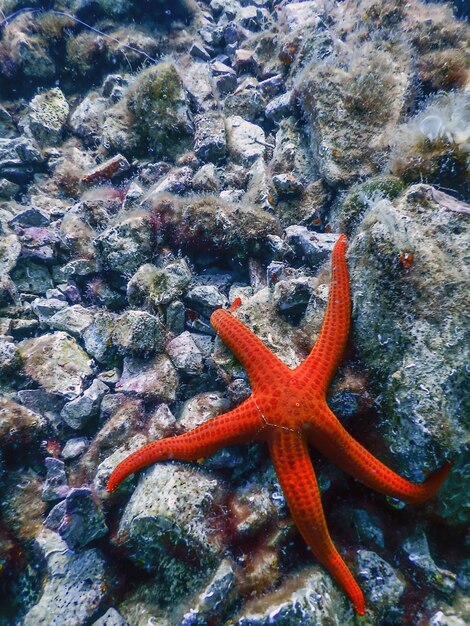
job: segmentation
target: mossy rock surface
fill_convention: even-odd
[[[181,77],[172,63],[164,62],[143,71],[139,76],[128,95],[128,105],[135,117],[134,123],[136,131],[142,143],[142,149],[148,148],[152,153],[154,157],[172,159],[192,146],[192,125],[189,114],[188,101]]]

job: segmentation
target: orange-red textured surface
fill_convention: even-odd
[[[437,471],[422,484],[414,484],[404,479],[384,465],[348,434],[326,403],[327,388],[342,357],[348,337],[351,309],[348,271],[345,257],[346,238],[343,234],[335,245],[332,256],[332,277],[327,309],[319,337],[307,359],[293,371],[287,367],[248,329],[228,311],[220,309],[212,313],[211,322],[218,335],[234,353],[246,370],[252,386],[252,396],[234,410],[210,420],[186,434],[154,442],[133,453],[118,465],[109,479],[108,490],[113,491],[127,476],[157,461],[172,459],[188,461],[207,456],[228,445],[262,440],[267,442],[277,475],[296,525],[315,556],[327,569],[351,600],[357,613],[365,614],[365,602],[361,589],[333,544],[328,531],[313,467],[308,452],[307,442],[329,457],[341,468],[375,490],[411,503],[419,503],[433,497],[451,469],[449,464]]]

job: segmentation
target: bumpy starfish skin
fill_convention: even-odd
[[[449,472],[449,463],[434,473],[422,484],[414,484],[404,479],[384,465],[348,434],[326,403],[327,390],[344,351],[348,336],[351,310],[348,273],[345,256],[346,238],[343,234],[336,243],[332,257],[332,277],[327,310],[318,340],[306,360],[294,370],[287,367],[249,330],[228,311],[219,309],[212,314],[211,323],[218,334],[246,369],[252,388],[252,395],[234,410],[213,418],[188,433],[150,443],[123,460],[112,473],[107,489],[112,492],[129,475],[157,461],[170,459],[188,461],[211,455],[222,447],[255,441],[267,441],[277,475],[296,526],[316,557],[325,567],[350,598],[357,613],[365,614],[365,603],[363,593],[332,542],[325,519],[316,478],[309,454],[308,443],[329,457],[344,470],[375,490],[411,503],[420,503],[432,497],[437,491]]]

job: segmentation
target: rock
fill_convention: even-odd
[[[176,421],[174,416],[166,404],[163,403],[158,405],[156,409],[148,416],[148,436],[150,440],[159,439],[166,437],[173,433]]]
[[[431,585],[441,593],[450,595],[454,592],[456,584],[456,575],[451,571],[438,567],[431,556],[426,535],[422,532],[418,531],[406,540],[403,544],[403,550],[407,557],[412,567],[412,572],[416,578],[423,576],[427,584]]]
[[[85,626],[97,613],[106,595],[106,585],[109,580],[104,561],[98,550],[92,549],[74,553],[67,549],[67,545],[58,534],[49,530],[42,530],[35,541],[47,562],[46,578],[39,601],[31,608],[23,619],[22,626],[60,626],[66,623],[69,626]]]
[[[265,149],[265,134],[261,127],[246,121],[239,116],[231,116],[226,119],[226,123],[228,150],[231,157],[237,162],[249,166],[253,164],[257,159],[263,157]]]
[[[204,47],[203,45],[202,45],[198,42],[194,42],[191,47],[189,52],[193,57],[201,59],[204,61],[209,61],[211,57],[210,56],[210,55]]]
[[[128,283],[127,292],[130,305],[138,307],[147,306],[157,307],[161,304],[166,304],[182,295],[188,286],[191,280],[191,272],[186,262],[183,259],[170,263],[165,267],[160,269],[150,264],[146,264],[140,267]]]
[[[50,221],[44,212],[33,206],[23,210],[16,214],[14,218],[9,221],[9,226],[14,227],[17,225],[28,227],[38,227],[47,226]]]
[[[294,113],[293,96],[293,92],[289,91],[274,98],[267,105],[265,111],[265,116],[269,119],[277,123],[279,123],[281,119],[288,117]]]
[[[89,440],[85,437],[77,437],[68,439],[61,453],[62,458],[66,461],[74,459],[83,454],[89,445]]]
[[[55,501],[65,498],[69,490],[65,469],[65,464],[61,461],[52,457],[47,457],[45,460],[47,474],[43,489],[42,499],[45,501]]]
[[[0,339],[0,379],[4,379],[16,372],[21,368],[21,356],[18,347],[11,341],[7,341]]]
[[[458,615],[455,615],[453,609],[447,609],[445,613],[440,610],[433,614],[429,619],[429,626],[466,626],[468,620],[460,618]]]
[[[292,278],[276,282],[273,293],[273,302],[280,313],[295,315],[300,313],[304,313],[307,306],[312,296],[314,288],[314,279],[307,277],[301,278]]]
[[[104,518],[103,513],[94,501],[91,490],[86,488],[75,488],[70,490],[65,500],[65,513],[62,522],[57,530],[61,536],[66,542],[69,548],[73,550],[81,549],[93,540],[100,538],[107,534],[108,530]]]
[[[122,375],[116,386],[116,390],[133,395],[141,396],[147,399],[170,403],[175,400],[178,383],[178,376],[176,371],[169,358],[165,354],[161,354],[150,360],[131,357],[124,358],[124,366]]]
[[[63,131],[69,112],[69,105],[62,91],[58,88],[54,88],[41,93],[34,97],[29,106],[29,124],[32,133],[40,145],[57,145],[60,141],[62,137]]]
[[[161,234],[166,242],[178,245],[199,253],[201,249],[216,254],[235,254],[239,258],[249,255],[259,255],[267,241],[268,235],[276,234],[280,232],[276,218],[264,211],[251,205],[231,203],[215,196],[202,196],[181,200],[173,196],[165,196],[153,199],[153,209],[156,216],[161,223]]]
[[[212,285],[198,285],[190,290],[187,295],[187,299],[191,306],[204,315],[209,318],[213,311],[218,308],[226,307],[228,304],[228,299],[220,292],[218,288]]]
[[[85,328],[82,333],[82,338],[84,342],[85,350],[99,362],[106,365],[113,364],[116,356],[116,348],[113,342],[113,338],[116,322],[116,316],[104,310],[95,315],[92,323]]]
[[[367,213],[349,250],[354,329],[357,349],[375,380],[371,381],[381,394],[382,419],[379,425],[387,446],[393,450],[399,472],[420,481],[423,473],[440,466],[445,455],[456,459],[461,451],[465,459],[462,439],[465,398],[469,398],[465,372],[469,359],[464,312],[470,305],[468,290],[460,278],[469,274],[468,263],[462,253],[467,244],[469,235],[467,207],[427,185],[417,185],[408,189],[404,195],[393,202],[385,200],[378,201]],[[464,500],[446,499],[446,492],[442,489],[442,514],[446,517],[466,517]],[[449,476],[446,487],[452,495],[453,476]]]
[[[21,437],[21,441],[26,444],[38,438],[45,429],[47,425],[46,418],[39,413],[36,413],[0,394],[0,446],[17,443],[19,437]]]
[[[397,624],[403,617],[403,609],[400,605],[400,601],[405,589],[405,584],[397,575],[396,571],[385,561],[374,552],[363,550],[359,550],[356,554],[356,559],[358,576],[358,582],[363,590],[368,604],[382,616],[386,615],[389,621],[394,620]]]
[[[53,287],[53,282],[48,268],[32,261],[24,261],[16,265],[15,269],[11,273],[11,277],[15,285],[19,292],[29,293],[37,295],[41,295],[45,294],[47,290]]]
[[[346,599],[328,575],[319,567],[310,567],[292,575],[276,591],[267,593],[260,598],[248,602],[234,618],[227,621],[227,626],[268,626],[273,623],[273,614],[278,622],[286,626],[297,626],[301,624],[308,626],[325,626],[350,623],[353,618],[352,609],[346,605]]]
[[[218,174],[216,166],[212,163],[207,163],[196,172],[192,180],[192,186],[195,191],[209,193],[218,191],[219,185]]]
[[[236,596],[238,581],[234,567],[228,559],[224,559],[217,568],[207,585],[193,601],[190,608],[183,616],[178,626],[197,626],[202,623],[212,620],[222,623],[223,619],[234,600]]]
[[[150,260],[153,252],[153,241],[154,237],[148,215],[138,213],[122,218],[119,222],[105,230],[96,240],[96,245],[106,267],[124,275],[129,275],[136,271],[139,267]]]
[[[274,175],[272,180],[277,193],[281,196],[300,196],[305,187],[300,182],[293,174],[289,173],[287,174],[282,174]]]
[[[128,626],[128,623],[120,614],[114,607],[111,607],[104,615],[94,622],[91,626]]]
[[[70,128],[76,135],[82,138],[87,145],[92,145],[96,143],[100,136],[104,118],[105,109],[109,106],[106,97],[101,97],[96,93],[91,93],[82,100],[70,117]]]
[[[171,575],[172,570],[180,576],[195,575],[188,561],[190,554],[204,571],[212,564],[220,554],[222,545],[218,536],[211,528],[208,513],[223,496],[223,489],[217,480],[189,466],[170,464],[156,464],[142,476],[125,510],[121,520],[118,537],[132,548],[132,557],[136,559],[149,571],[158,568],[160,562],[165,563],[166,572],[160,571],[163,576]],[[184,564],[176,557],[178,547],[182,549],[185,555]]]
[[[203,392],[198,394],[184,403],[178,420],[178,428],[184,432],[188,432],[217,415],[227,412],[231,406],[223,393],[216,391],[209,392]]]
[[[84,174],[81,182],[87,185],[109,180],[119,176],[126,172],[131,167],[125,156],[118,154],[99,164]]]
[[[190,332],[184,330],[184,332],[168,342],[166,346],[166,351],[176,369],[187,375],[196,376],[202,373],[204,366],[203,357]]]
[[[355,47],[355,56],[346,67],[342,64],[340,52],[315,59],[298,75],[296,93],[301,110],[306,119],[312,153],[323,178],[332,186],[344,185],[358,178],[369,176],[375,173],[388,151],[389,142],[388,137],[393,134],[406,109],[407,97],[411,87],[411,75],[405,51],[396,47],[392,50],[386,51],[369,41]],[[374,96],[378,92],[382,94],[381,99]],[[319,38],[317,46],[322,46]]]
[[[20,185],[5,178],[0,177],[0,198],[10,200],[14,198],[19,192],[21,188]]]
[[[146,146],[152,151],[154,158],[176,156],[186,151],[190,145],[192,126],[190,119],[187,99],[183,83],[174,64],[167,62],[162,62],[141,72],[131,86],[128,96],[128,105],[135,117],[135,130]]]
[[[24,340],[18,344],[23,363],[24,374],[43,387],[46,391],[71,400],[79,396],[82,392],[84,379],[92,375],[89,357],[72,337],[63,332],[58,332],[51,334],[47,334],[40,337]]]
[[[216,61],[211,64],[211,68],[216,88],[221,95],[231,92],[237,87],[237,74],[232,68],[218,61]]]
[[[63,331],[77,338],[82,338],[84,332],[92,323],[94,319],[94,312],[78,304],[74,305],[60,310],[47,320],[47,324],[52,328]]]
[[[330,258],[334,245],[338,239],[338,235],[327,233],[317,233],[310,231],[306,227],[294,225],[285,228],[286,237],[286,241],[303,260],[309,263],[310,266],[315,268]]]
[[[32,411],[43,416],[47,421],[55,429],[60,422],[60,411],[65,401],[65,399],[47,392],[42,388],[17,391],[17,397],[20,403]]]
[[[72,428],[76,430],[80,430],[85,427],[89,420],[93,417],[97,415],[102,400],[105,394],[109,392],[109,386],[98,380],[94,380],[91,386],[79,397],[65,404],[61,412],[61,418]]]
[[[227,144],[224,119],[220,112],[216,111],[208,111],[198,115],[194,119],[195,132],[194,147],[195,154],[201,161],[205,162],[210,161],[216,163],[225,157],[227,149]]]
[[[122,354],[147,355],[162,351],[164,346],[164,328],[159,318],[144,311],[128,310],[117,318],[112,340],[118,352]]]
[[[67,303],[62,300],[60,300],[53,298],[37,298],[32,301],[31,306],[33,312],[38,318],[41,325],[48,324],[48,320],[56,313],[68,307]]]

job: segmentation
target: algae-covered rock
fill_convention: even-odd
[[[132,214],[123,217],[107,229],[95,240],[102,259],[107,268],[125,275],[131,274],[136,271],[139,266],[149,261],[152,255],[154,237],[149,218],[147,214]]]
[[[140,73],[133,85],[128,96],[128,105],[135,117],[135,128],[144,146],[148,147],[156,158],[162,157],[170,159],[183,152],[189,147],[192,140],[192,125],[189,115],[188,102],[182,80],[175,66],[168,62],[163,62],[147,69]]]
[[[29,108],[29,123],[31,131],[38,142],[42,145],[55,145],[60,141],[69,111],[69,105],[62,91],[58,88],[54,88],[50,90],[39,94],[31,101]]]
[[[192,251],[209,251],[213,253],[236,254],[239,259],[251,254],[257,254],[266,247],[268,235],[280,234],[280,228],[276,218],[267,212],[252,205],[231,203],[214,196],[205,196],[183,199],[165,193],[154,197],[152,201],[155,218],[160,226],[164,241],[187,248]]]
[[[356,47],[353,54],[343,56],[344,48],[323,60],[316,59],[296,77],[299,103],[307,120],[311,149],[320,171],[325,180],[332,185],[344,184],[363,176],[369,176],[377,172],[388,149],[389,135],[395,128],[405,110],[410,83],[406,50],[397,45],[392,51],[381,49],[371,41]]]
[[[152,571],[158,570],[158,577],[166,582],[168,594],[173,595],[182,589],[191,588],[195,581],[200,583],[205,580],[210,569],[220,556],[223,545],[221,539],[211,526],[211,511],[223,500],[224,490],[218,480],[192,467],[176,464],[158,463],[144,474],[125,509],[119,527],[118,539],[130,549],[133,560],[146,569]]]
[[[287,626],[339,626],[352,623],[352,609],[348,607],[346,598],[333,582],[331,578],[319,566],[312,566],[292,575],[282,584],[280,588],[257,599],[248,602],[234,618],[228,620],[227,626],[268,626],[274,623],[278,623]]]
[[[58,534],[49,530],[42,530],[36,539],[39,550],[47,564],[42,593],[37,603],[27,613],[22,622],[23,626],[61,626],[65,624],[72,626],[85,626],[98,611],[106,595],[106,585],[110,578],[104,561],[99,551],[95,549],[91,549],[75,553],[68,549],[67,545]]]
[[[47,334],[37,338],[27,339],[18,344],[23,363],[24,374],[41,386],[47,391],[71,400],[79,396],[83,389],[84,379],[92,374],[90,358],[72,337],[63,332],[58,332],[51,334]]]
[[[419,185],[410,188],[393,203],[387,200],[378,201],[365,216],[350,247],[349,258],[353,304],[353,328],[355,344],[371,375],[378,394],[382,413],[380,429],[398,465],[397,469],[415,480],[423,479],[422,473],[440,466],[446,457],[454,459],[465,453],[465,443],[468,439],[469,392],[468,379],[470,340],[467,315],[470,305],[468,248],[470,235],[470,207],[429,186]],[[442,508],[442,515],[452,517],[468,509],[467,497],[462,494],[463,500]],[[453,479],[448,479],[449,489]]]
[[[167,304],[184,293],[191,281],[191,271],[185,260],[183,259],[170,263],[165,268],[158,268],[151,264],[142,265],[130,280],[127,287],[127,293],[130,305],[137,307],[157,307],[162,304]]]
[[[178,376],[176,371],[169,358],[164,354],[160,354],[152,359],[143,359],[129,356],[124,359],[124,365],[122,375],[117,384],[115,389],[131,395],[136,395],[145,398],[170,403],[175,400],[178,383]]]

